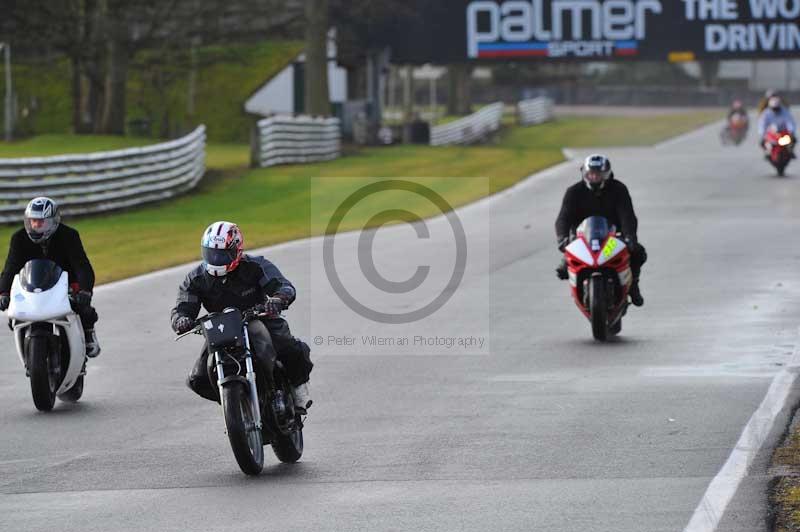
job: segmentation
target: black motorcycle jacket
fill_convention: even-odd
[[[586,218],[592,216],[603,216],[627,237],[637,238],[638,222],[634,212],[631,198],[626,186],[612,177],[605,184],[604,188],[599,191],[593,191],[589,189],[583,180],[569,187],[566,192],[555,225],[556,236],[558,241],[570,236],[574,233],[580,223]]]
[[[230,306],[244,311],[264,302],[267,296],[273,297],[278,296],[285,300],[287,306],[296,299],[295,287],[287,280],[273,263],[262,257],[244,254],[237,268],[223,277],[215,277],[207,273],[203,264],[190,271],[179,288],[176,304],[171,313],[173,323],[177,316],[186,316],[194,320],[198,315],[202,305],[209,312],[219,312]]]
[[[0,279],[0,293],[9,293],[14,277],[30,259],[49,259],[57,264],[68,273],[70,285],[78,284],[79,290],[92,291],[95,283],[95,277],[93,269],[83,247],[78,231],[62,223],[45,243],[34,243],[28,236],[24,228],[14,233],[11,238],[8,255]]]

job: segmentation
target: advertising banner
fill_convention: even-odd
[[[800,0],[439,0],[421,8],[418,28],[403,28],[392,41],[392,54],[394,62],[439,63],[509,60],[571,61],[624,60],[634,59],[670,60],[769,58],[800,58]]]

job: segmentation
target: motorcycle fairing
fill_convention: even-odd
[[[597,265],[602,266],[616,257],[626,248],[626,244],[621,240],[614,236],[610,236],[597,257]]]
[[[22,288],[18,275],[14,278],[10,294],[10,303],[8,311],[8,318],[33,322],[46,321],[61,318],[72,312],[68,294],[68,275],[65,271],[61,275],[55,286],[51,289],[38,292],[29,292]]]
[[[37,292],[28,292],[23,289],[19,280],[19,275],[15,276],[10,293],[11,300],[8,311],[8,315],[12,322],[17,351],[24,368],[26,366],[24,345],[26,335],[32,323],[41,322],[52,323],[54,335],[60,336],[65,332],[70,351],[69,364],[56,394],[61,394],[70,389],[81,374],[85,357],[85,340],[83,328],[79,316],[72,310],[68,296],[68,274],[64,271],[53,289]]]

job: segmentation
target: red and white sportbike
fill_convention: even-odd
[[[603,342],[610,335],[617,335],[621,330],[621,320],[627,311],[629,290],[632,284],[632,273],[630,267],[630,254],[625,242],[618,236],[615,230],[604,217],[594,216],[585,219],[577,229],[577,238],[566,247],[565,252],[573,298],[580,311],[590,320],[594,338]]]
[[[795,141],[793,137],[788,130],[779,128],[773,125],[766,132],[763,140],[766,156],[777,171],[779,176],[784,176],[786,167],[793,157]]]
[[[727,122],[721,133],[722,144],[727,145],[734,144],[738,146],[743,142],[747,135],[749,124],[748,118],[744,115],[738,114],[733,114]]]

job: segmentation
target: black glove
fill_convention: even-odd
[[[567,237],[563,237],[558,240],[558,247],[559,251],[563,253],[568,245],[570,244],[571,240],[568,236]]]
[[[10,304],[10,295],[8,294],[0,294],[0,311],[6,311],[8,308]]]
[[[636,237],[628,236],[627,236],[623,238],[625,242],[627,247],[630,252],[634,252],[637,246],[637,241]]]
[[[264,305],[264,310],[268,315],[273,316],[278,316],[281,312],[287,308],[286,301],[283,297],[277,296],[279,297],[269,297],[265,300]]]
[[[92,296],[92,292],[84,290],[79,290],[74,296],[74,300],[77,305],[83,307],[87,307],[91,304]]]
[[[172,327],[174,331],[178,334],[183,334],[190,331],[194,326],[194,321],[187,316],[177,315],[172,321]]]

